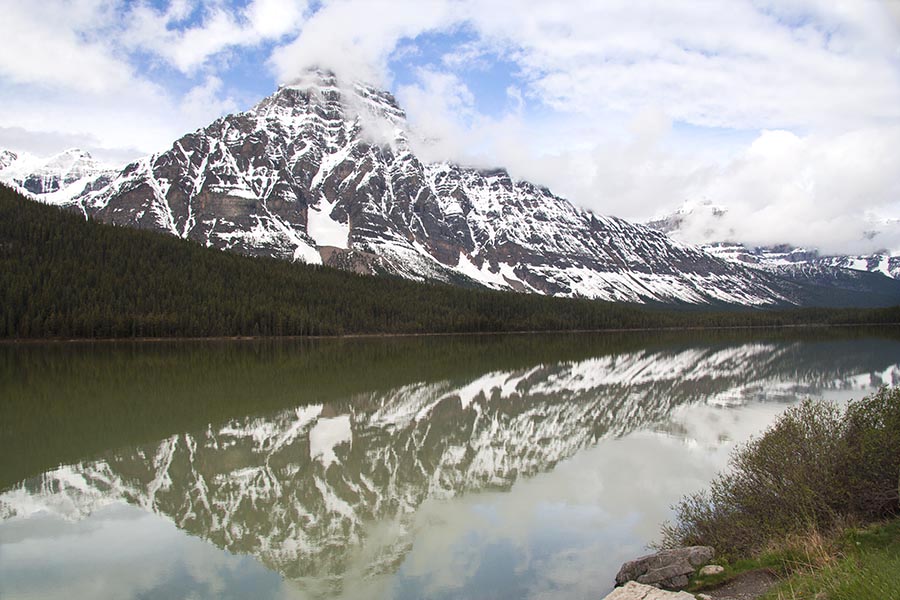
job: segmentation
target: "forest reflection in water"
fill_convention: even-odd
[[[4,402],[2,410],[3,491],[0,498],[0,592],[4,597],[64,595],[73,585],[96,597],[238,597],[241,590],[260,597],[579,597],[604,591],[618,563],[643,549],[678,496],[703,486],[726,459],[735,442],[761,430],[788,404],[808,395],[842,400],[900,380],[900,335],[849,329],[796,333],[764,332],[596,334],[299,341],[0,346]]]

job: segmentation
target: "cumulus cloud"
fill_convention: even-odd
[[[214,3],[204,6],[199,22],[186,27],[177,27],[189,11],[185,3],[174,2],[162,10],[140,3],[126,14],[129,24],[122,36],[123,45],[152,52],[183,72],[191,73],[201,67],[213,56],[233,47],[256,45],[267,39],[278,39],[299,29],[307,4],[305,0],[251,0],[244,8],[236,9]]]
[[[73,145],[71,141],[80,140],[78,145],[114,162],[167,147],[174,139],[238,107],[221,78],[211,72],[198,73],[194,84],[173,89],[167,82],[154,80],[149,70],[139,68],[131,52],[138,48],[148,52],[152,49],[141,42],[152,37],[158,44],[156,60],[169,61],[187,71],[202,65],[211,55],[239,44],[252,45],[267,37],[280,36],[294,28],[306,3],[280,0],[253,0],[235,14],[209,7],[195,26],[184,26],[175,33],[168,27],[189,18],[197,8],[194,2],[175,0],[160,12],[143,3],[131,4],[116,0],[49,0],[35,4],[0,0],[4,20],[3,31],[14,51],[0,55],[0,126],[8,133],[26,131],[40,141],[30,143],[20,135],[3,135],[4,145],[18,150],[44,146],[49,154]],[[51,150],[47,141],[58,140],[59,145]]]
[[[349,79],[356,79],[385,86],[390,80],[387,64],[390,56],[401,40],[415,37],[425,32],[446,28],[462,21],[473,7],[460,0],[439,0],[425,3],[415,0],[331,0],[325,2],[304,24],[300,35],[292,42],[276,49],[272,54],[271,63],[280,81],[289,82],[310,67],[320,67],[332,70]]]
[[[194,87],[187,92],[181,102],[179,109],[182,118],[191,121],[203,123],[214,118],[219,115],[237,111],[237,103],[230,97],[221,97],[223,85],[221,78],[210,75],[200,84]]]
[[[633,117],[622,136],[591,143],[592,133],[580,129],[576,119],[537,125],[512,113],[496,119],[467,110],[458,118],[450,102],[432,101],[427,86],[415,93],[403,92],[412,112],[427,108],[431,134],[443,136],[418,142],[417,150],[432,161],[452,156],[466,164],[484,167],[502,165],[515,177],[533,180],[593,211],[644,221],[703,203],[711,203],[717,210],[698,208],[685,221],[679,236],[689,242],[737,241],[755,245],[791,243],[828,252],[863,253],[886,249],[900,251],[900,225],[885,222],[885,217],[900,217],[900,126],[858,129],[840,133],[812,133],[800,135],[784,130],[763,130],[747,144],[719,154],[680,145],[664,110],[646,108]],[[555,147],[559,138],[573,142],[570,147]]]
[[[721,168],[710,171],[696,183],[694,197],[704,198],[722,205],[726,212],[717,216],[708,211],[697,211],[686,222],[687,226],[682,235],[691,241],[736,240],[755,245],[771,245],[787,241],[807,247],[817,247],[824,251],[858,253],[884,249],[900,251],[900,226],[884,222],[883,217],[895,213],[900,197],[900,179],[897,168],[900,163],[900,126],[858,130],[834,136],[812,134],[802,137],[787,131],[764,131],[738,158]]]
[[[467,122],[475,115],[473,94],[466,84],[455,74],[427,69],[419,69],[417,85],[401,86],[397,92],[398,100],[410,116],[415,135],[412,140],[418,155],[423,159],[436,161],[450,157],[472,159],[470,149],[474,144],[474,133]]]
[[[280,78],[286,81],[308,66],[319,65],[378,83],[388,81],[388,58],[401,41],[432,31],[465,27],[478,37],[446,57],[445,66],[458,68],[482,59],[485,51],[510,58],[519,66],[530,94],[554,109],[589,114],[605,111],[629,112],[647,105],[662,105],[673,119],[704,126],[766,128],[824,125],[882,118],[900,118],[900,80],[896,69],[897,33],[880,2],[862,0],[848,5],[823,1],[753,2],[746,0],[712,3],[635,2],[624,0],[584,3],[577,9],[536,0],[434,0],[428,3],[349,0],[329,0],[311,17],[296,40],[274,52],[273,63]]]
[[[109,19],[110,8],[94,2],[73,2],[64,8],[59,2],[17,2],[13,0],[1,0],[0,12],[3,16],[2,28],[6,50],[0,54],[0,77],[17,84],[37,84],[46,88],[64,88],[95,93],[105,93],[132,83],[136,80],[132,67],[116,55],[112,47],[104,38],[104,25]]]

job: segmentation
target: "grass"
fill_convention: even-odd
[[[774,544],[754,557],[733,561],[717,560],[725,569],[722,573],[707,577],[694,576],[686,591],[700,593],[717,588],[744,573],[761,570],[769,571],[783,578],[782,582],[763,596],[760,600],[900,600],[900,517],[889,521],[862,528],[848,527],[830,536],[824,536],[816,532],[791,536]]]
[[[900,518],[886,523],[870,526],[864,529],[852,529],[844,533],[837,542],[838,550],[828,563],[817,568],[800,569],[762,598],[766,600],[900,600]]]
[[[787,563],[782,555],[775,553],[766,553],[754,558],[741,559],[733,562],[717,559],[712,562],[723,567],[724,571],[715,575],[702,576],[698,574],[693,577],[686,588],[688,592],[696,593],[717,588],[744,573],[760,570],[767,570],[781,576],[788,576]]]

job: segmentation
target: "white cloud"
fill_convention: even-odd
[[[884,249],[900,250],[900,228],[877,223],[877,216],[896,212],[900,197],[900,127],[858,130],[836,136],[812,135],[801,137],[786,131],[765,131],[749,146],[744,154],[722,168],[710,171],[695,184],[695,197],[704,197],[727,208],[727,214],[717,217],[702,213],[688,222],[689,227],[682,235],[693,241],[735,239],[757,245],[781,243],[788,240],[795,244],[831,251],[856,253]],[[865,234],[874,230],[881,232],[870,238]]]
[[[889,53],[897,35],[885,31],[883,15],[876,5],[862,1],[848,28],[837,27],[835,23],[845,23],[817,4],[808,2],[803,14],[808,24],[793,28],[786,17],[761,10],[752,2],[655,2],[638,4],[625,0],[586,4],[578,12],[541,2],[527,3],[515,11],[503,3],[491,3],[472,18],[486,43],[512,57],[526,72],[533,94],[556,109],[592,115],[600,111],[630,112],[645,105],[663,106],[672,119],[705,126],[749,128],[811,126],[830,126],[836,118],[842,124],[881,118],[900,118],[900,77]]]
[[[307,1],[285,0],[253,0],[244,12],[255,34],[261,38],[270,38],[275,39],[295,31],[301,23],[304,12],[307,8]]]
[[[389,81],[387,62],[398,43],[405,52],[412,43],[403,40],[434,30],[450,31],[464,24],[476,37],[431,67],[418,69],[418,81],[396,91],[419,135],[427,141],[416,148],[429,159],[451,159],[474,165],[507,166],[514,176],[532,179],[590,209],[642,220],[679,206],[683,201],[707,199],[729,208],[729,217],[718,221],[719,233],[752,243],[790,242],[850,251],[898,245],[888,234],[865,239],[875,216],[900,212],[900,155],[894,150],[900,114],[900,34],[881,3],[865,1],[840,4],[819,0],[645,3],[617,0],[581,4],[578,9],[536,1],[432,2],[416,14],[366,9],[374,4],[344,1],[326,3],[295,42],[276,51],[274,63],[282,79],[317,61],[351,76]],[[521,71],[505,114],[478,114],[473,90],[465,85],[464,71],[483,69],[486,58],[501,56]],[[518,99],[552,109],[529,113]]]
[[[4,144],[15,149],[47,147],[48,154],[69,147],[75,139],[97,155],[116,160],[163,149],[178,137],[237,107],[218,76],[207,74],[185,92],[176,92],[152,80],[132,66],[124,38],[150,23],[145,19],[129,19],[131,15],[148,14],[157,15],[159,29],[146,28],[145,35],[163,34],[167,24],[189,17],[194,7],[186,1],[174,1],[165,13],[156,13],[141,4],[131,8],[122,3],[97,0],[50,0],[38,3],[23,3],[0,0],[0,7],[4,15],[3,30],[16,52],[0,53],[0,128],[4,128]],[[252,39],[295,26],[291,10],[286,11],[283,28],[273,28],[271,12],[278,9],[277,0],[255,0],[246,7],[247,22],[242,26],[253,33]],[[186,65],[201,62],[218,50],[215,43],[197,32],[180,36],[181,43],[171,45],[172,56],[182,57]],[[39,139],[41,143],[30,143],[19,135],[23,130]],[[47,144],[55,138],[60,146],[51,150]],[[299,11],[300,4],[290,2]]]
[[[243,9],[237,10],[213,3],[205,5],[199,23],[185,28],[175,27],[185,16],[188,10],[183,3],[173,3],[165,10],[159,10],[143,3],[135,7],[127,15],[129,24],[122,36],[123,46],[149,51],[157,55],[182,72],[190,74],[206,64],[210,58],[230,48],[257,45],[266,40],[275,40],[299,30],[307,4],[306,0],[251,0]]]
[[[402,39],[414,37],[424,32],[446,28],[462,20],[470,6],[459,0],[437,0],[425,3],[415,0],[329,0],[305,22],[297,39],[273,52],[272,65],[280,81],[289,82],[309,67],[316,66],[337,71],[343,78],[364,80],[376,84],[386,85],[390,79],[387,67],[388,58]]]
[[[179,107],[175,109],[180,114],[181,118],[194,122],[205,123],[214,119],[220,115],[236,111],[238,105],[231,97],[220,98],[223,85],[220,78],[213,76],[208,76],[203,83],[193,88],[184,96]]]
[[[0,77],[18,84],[36,84],[46,87],[57,88],[61,87],[94,93],[105,93],[131,83],[134,79],[133,70],[127,62],[119,58],[99,33],[108,16],[108,10],[98,3],[86,2],[74,2],[64,6],[59,2],[17,2],[13,0],[3,0],[0,4],[0,12],[3,16],[2,29],[6,50],[0,54]]]
[[[425,160],[440,160],[449,156],[460,158],[465,157],[472,159],[472,154],[469,150],[473,142],[473,133],[466,122],[474,116],[474,97],[470,89],[455,74],[427,69],[420,69],[418,73],[418,85],[403,86],[398,89],[397,96],[401,105],[411,116],[411,124],[415,129],[416,137],[413,141],[418,155]]]
[[[280,78],[287,81],[308,65],[331,67],[349,77],[359,77],[383,83],[389,80],[387,61],[400,41],[434,30],[446,31],[465,25],[478,39],[447,55],[444,64],[451,69],[483,61],[485,51],[506,56],[522,68],[530,94],[555,109],[589,115],[604,111],[629,112],[647,105],[664,107],[672,119],[705,126],[751,128],[830,126],[836,118],[843,124],[880,118],[900,118],[900,81],[896,65],[897,34],[879,3],[863,0],[847,5],[801,0],[770,5],[743,0],[727,2],[650,2],[636,4],[628,0],[583,3],[577,8],[534,0],[434,0],[426,4],[352,0],[330,0],[309,19],[298,39],[274,52],[273,63]]]
[[[588,126],[582,117],[560,118],[551,122],[532,122],[511,108],[507,114],[494,119],[473,111],[470,91],[460,79],[432,72],[423,75],[419,85],[400,88],[399,97],[428,143],[418,142],[417,150],[428,159],[439,160],[449,156],[464,163],[482,166],[506,165],[512,175],[548,185],[553,191],[599,213],[644,220],[676,210],[685,202],[709,201],[728,210],[723,217],[700,212],[691,219],[681,237],[693,242],[732,240],[755,245],[791,243],[833,252],[869,252],[883,249],[900,250],[900,228],[879,223],[886,216],[900,217],[900,125],[851,129],[847,131],[798,134],[784,130],[763,130],[745,145],[739,143],[729,148],[708,148],[686,140],[672,128],[669,116],[660,108],[647,107],[636,113],[623,131],[608,137]]]

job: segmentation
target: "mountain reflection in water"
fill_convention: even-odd
[[[160,386],[193,401],[166,373],[189,380],[174,364],[186,356],[189,364],[201,364],[205,352],[224,370],[196,372],[215,394],[242,396],[248,389],[224,390],[209,378],[229,370],[232,354],[252,353],[266,383],[259,392],[290,397],[290,388],[309,391],[290,406],[275,408],[263,402],[236,403],[209,424],[185,412],[183,430],[177,422],[165,423],[172,431],[155,439],[140,436],[156,431],[142,428],[132,444],[114,437],[115,447],[78,449],[79,460],[45,457],[50,464],[65,463],[15,483],[0,495],[0,517],[7,523],[41,515],[76,523],[121,502],[171,520],[181,530],[237,555],[250,555],[314,596],[335,596],[354,582],[396,574],[429,524],[424,514],[442,520],[433,503],[490,492],[505,492],[610,439],[651,431],[688,441],[693,434],[683,415],[700,407],[720,413],[755,403],[787,404],[807,395],[857,396],[880,385],[900,382],[900,342],[895,338],[836,337],[808,340],[769,334],[743,340],[729,337],[695,341],[683,336],[616,343],[594,337],[541,336],[466,341],[360,342],[368,348],[354,365],[353,343],[271,347],[249,345],[241,349],[214,347],[201,350],[125,348],[81,348],[82,353],[100,352],[99,362],[113,361],[119,374],[130,359],[142,370],[148,363]],[[22,385],[9,387],[24,396],[29,377],[57,376],[57,393],[83,402],[127,389],[131,404],[145,403],[155,384],[135,374],[132,388],[120,380],[104,391],[91,384],[70,393],[61,390],[74,379],[95,377],[82,360],[57,349],[59,366],[46,359],[5,357],[7,370]],[[320,353],[345,366],[333,371],[315,358]],[[396,385],[367,371],[372,367],[395,377]],[[521,360],[487,358],[494,351],[520,356]],[[480,367],[453,353],[483,356]],[[334,376],[359,380],[335,386]],[[50,383],[42,390],[48,398],[55,389]],[[196,399],[201,408],[216,398]],[[729,446],[725,436],[711,443]],[[388,351],[377,344],[400,344]],[[462,361],[463,368],[440,367]],[[404,595],[396,585],[391,594]]]

